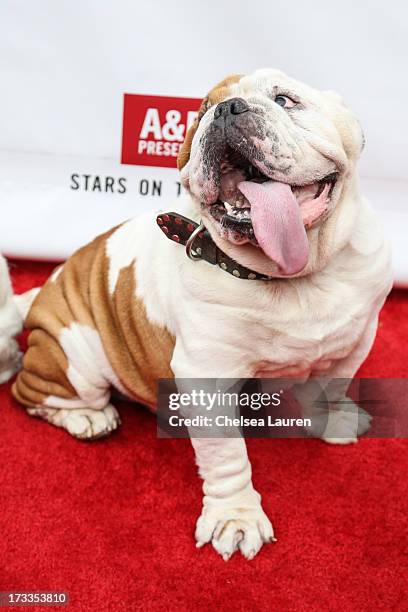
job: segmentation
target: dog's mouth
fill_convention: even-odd
[[[240,183],[247,182],[260,184],[270,182],[275,182],[265,175],[248,160],[231,148],[227,148],[220,165],[221,177],[219,195],[217,201],[209,206],[209,211],[211,215],[221,226],[225,233],[229,231],[228,239],[238,244],[249,241],[259,247],[254,231],[251,216],[251,201],[245,194],[245,188],[240,189]],[[305,227],[309,228],[319,220],[331,197],[338,175],[336,171],[310,184],[298,185],[289,185],[299,207],[302,220]],[[323,191],[325,197],[321,198]]]
[[[308,257],[308,242],[305,230],[317,224],[328,213],[329,205],[338,176],[336,171],[309,184],[292,184],[276,181],[265,175],[248,160],[229,147],[220,162],[220,187],[217,201],[205,208],[215,221],[218,233],[224,238],[237,245],[248,243],[261,248],[265,254],[275,261],[284,274],[293,274],[299,272],[306,265]]]

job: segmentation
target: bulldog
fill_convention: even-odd
[[[119,425],[119,415],[110,401],[112,389],[155,410],[158,379],[235,379],[291,377],[307,380],[322,375],[335,379],[352,378],[371,348],[376,332],[378,315],[391,286],[390,252],[376,217],[360,193],[356,166],[364,141],[360,125],[336,93],[314,89],[270,68],[247,75],[231,75],[209,91],[179,153],[178,164],[185,193],[175,212],[144,216],[130,220],[102,235],[76,253],[52,275],[33,302],[25,321],[31,331],[22,369],[13,387],[14,396],[30,413],[64,429],[77,438],[90,439],[109,434]],[[191,438],[204,490],[203,508],[194,531],[198,547],[210,542],[225,560],[237,550],[251,560],[265,543],[275,541],[273,529],[261,506],[261,497],[253,486],[244,438]],[[323,438],[330,442],[351,443],[369,424],[367,418],[353,428],[348,413],[334,409]]]

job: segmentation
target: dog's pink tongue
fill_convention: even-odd
[[[300,272],[307,264],[309,253],[308,241],[299,206],[289,185],[275,181],[269,181],[262,183],[243,181],[238,184],[239,189],[251,204],[251,220],[257,240],[264,253],[278,265],[281,273],[285,275],[291,275]]]

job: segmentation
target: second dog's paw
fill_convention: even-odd
[[[357,437],[362,435],[369,430],[372,417],[364,410],[355,404],[350,406],[350,410],[343,410],[331,411],[329,414],[327,424],[324,432],[321,438],[326,442],[332,444],[341,444],[343,445],[357,442]]]
[[[5,350],[0,343],[0,385],[6,382],[10,379],[21,369],[22,359],[22,353],[19,351],[17,343],[14,339],[10,339]]]
[[[227,561],[235,551],[239,550],[249,560],[253,559],[264,543],[268,543],[276,541],[271,523],[260,505],[254,508],[236,507],[205,507],[197,522],[195,535],[197,548],[211,542],[216,551]]]

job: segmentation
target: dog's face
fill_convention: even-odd
[[[310,229],[325,223],[344,196],[345,184],[353,176],[355,164],[362,148],[363,136],[358,122],[335,93],[318,91],[288,77],[278,70],[259,70],[250,76],[233,75],[227,78],[210,91],[201,106],[197,120],[188,133],[178,159],[183,184],[200,208],[201,218],[215,241],[222,250],[245,265],[251,264],[253,269],[263,272],[267,269],[275,276],[299,275],[309,268]]]

